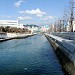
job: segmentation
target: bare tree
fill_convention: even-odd
[[[70,27],[72,33],[73,31],[73,27],[74,15],[74,0],[71,0],[70,3],[70,19],[69,23],[70,21]]]
[[[69,8],[68,8],[64,10],[64,14],[63,18],[64,16],[64,21],[68,23],[69,21],[70,30],[69,31],[73,32],[73,28],[74,16],[74,12],[75,6],[74,8],[75,4],[74,0],[70,0]]]

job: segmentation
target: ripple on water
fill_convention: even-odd
[[[19,40],[15,39],[10,41],[5,41],[7,42],[0,43],[0,50],[4,50],[1,52],[0,53],[0,75],[63,75],[63,73],[61,69],[61,67],[58,62],[57,58],[52,48],[46,38],[42,35],[35,35],[37,36],[33,36],[25,39],[17,39]]]

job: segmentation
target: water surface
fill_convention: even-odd
[[[36,35],[28,38],[22,39],[15,39],[3,42],[0,42],[0,75],[63,75],[63,73],[61,69],[61,66],[60,66],[56,56],[54,52],[54,51],[51,46],[47,40],[44,35]]]

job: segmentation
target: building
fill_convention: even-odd
[[[7,26],[19,28],[24,28],[23,24],[18,23],[18,21],[16,20],[0,20],[0,26],[7,27]]]
[[[17,28],[24,28],[23,24],[18,24]]]
[[[24,25],[24,29],[25,28],[29,30],[33,33],[35,33],[39,31],[39,26],[35,25]]]
[[[75,23],[74,21],[73,30],[75,33]]]
[[[68,25],[66,27],[66,31],[69,32],[71,31],[70,23],[68,21]],[[75,32],[75,20],[73,23],[73,32]]]
[[[70,29],[70,25],[67,25],[66,27],[66,31],[68,32],[72,31]]]
[[[41,31],[43,32],[47,32],[49,30],[49,26],[47,25],[43,26],[41,26]]]
[[[4,26],[4,27],[8,26],[13,27],[18,27],[18,21],[16,20],[0,20],[0,26]]]

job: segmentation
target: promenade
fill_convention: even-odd
[[[57,55],[59,59],[61,64],[62,64],[63,69],[69,74],[71,75],[75,75],[75,33],[73,32],[68,32],[70,33],[66,32],[67,33],[64,32],[62,33],[57,33],[45,34],[48,40],[54,49],[56,54]]]
[[[1,42],[14,39],[19,39],[26,38],[37,34],[33,33],[35,34],[28,34],[16,33],[3,33],[1,34],[0,35],[0,42]]]

